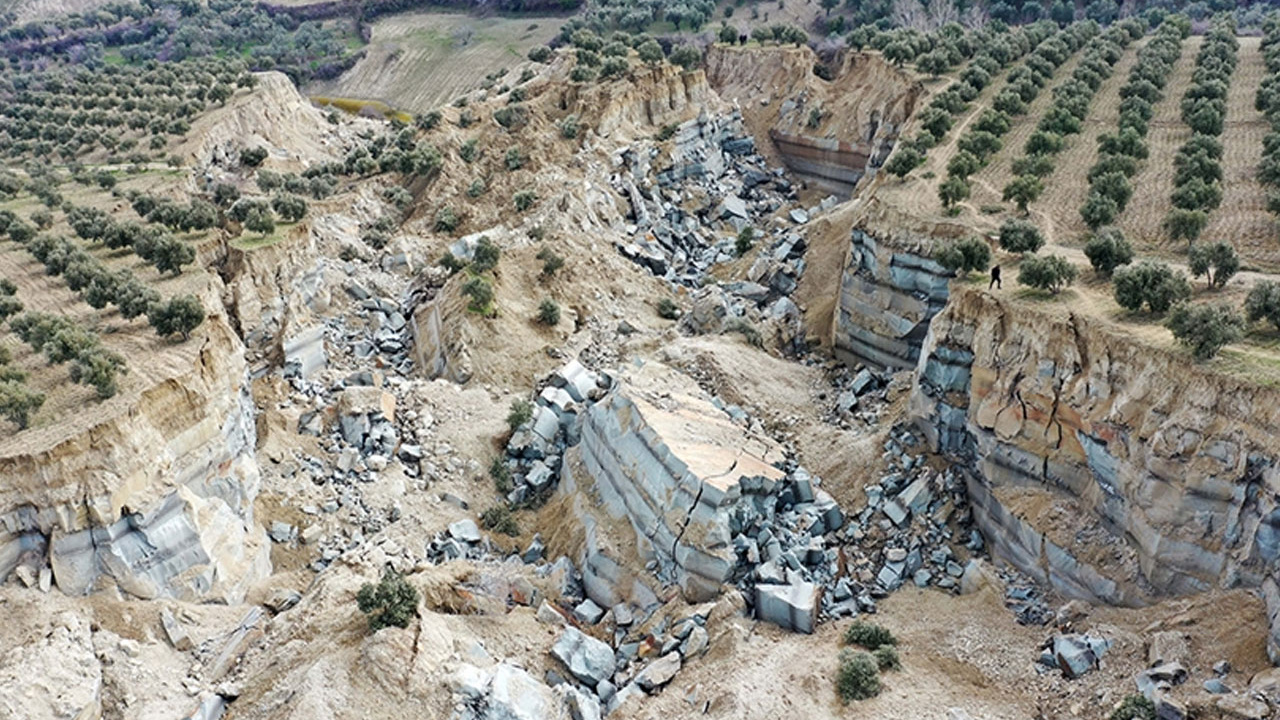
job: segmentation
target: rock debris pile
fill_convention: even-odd
[[[509,478],[510,489],[507,493],[507,501],[514,506],[544,500],[556,484],[566,448],[579,443],[583,414],[588,406],[601,398],[614,383],[609,374],[590,371],[575,359],[552,374],[534,400],[530,419],[515,429],[506,447],[506,457],[499,474]]]
[[[783,218],[776,213],[798,200],[796,189],[781,168],[769,169],[743,125],[740,112],[727,115],[705,115],[680,125],[674,134],[669,167],[656,172],[653,165],[663,156],[653,143],[637,143],[614,158],[619,169],[611,178],[612,187],[629,202],[627,237],[617,243],[620,253],[674,284],[700,289],[688,327],[696,332],[718,333],[735,319],[773,320],[790,330],[782,339],[784,349],[802,336],[799,308],[789,298],[805,269],[806,239],[792,228],[808,223],[811,215],[834,206],[838,200],[832,195],[808,210],[794,206]],[[756,256],[743,280],[703,289],[711,266],[733,260],[754,249]]]

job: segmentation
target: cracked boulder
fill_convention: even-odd
[[[622,378],[612,390],[585,412],[579,444],[567,451],[559,489],[574,517],[566,521],[583,532],[583,557],[578,558],[589,597],[603,608],[628,600],[641,609],[656,603],[652,588],[665,583],[677,584],[692,603],[716,598],[738,562],[733,545],[733,515],[745,490],[775,487],[785,474],[775,466],[784,460],[781,448],[772,441],[747,431],[714,405],[690,379],[656,363],[649,363]]]

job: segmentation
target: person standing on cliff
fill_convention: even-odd
[[[989,291],[994,287],[999,290],[1002,288],[1001,277],[1001,269],[999,265],[994,265],[991,269],[991,280],[989,284]]]

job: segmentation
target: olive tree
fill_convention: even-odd
[[[1245,314],[1249,322],[1255,322],[1265,320],[1280,328],[1280,282],[1272,280],[1259,280],[1247,295],[1244,305]]]
[[[1166,264],[1153,261],[1145,261],[1135,265],[1118,269],[1114,275],[1114,298],[1121,307],[1134,312],[1140,311],[1145,305],[1152,313],[1162,314],[1176,303],[1188,299],[1191,295],[1191,287],[1184,274],[1174,270]]]
[[[1024,259],[1021,264],[1018,280],[1019,284],[1047,291],[1056,294],[1073,282],[1077,274],[1076,267],[1060,255],[1049,255],[1045,256],[1031,256]]]
[[[1133,249],[1122,233],[1118,228],[1110,227],[1102,229],[1090,236],[1084,248],[1084,253],[1089,260],[1095,271],[1102,275],[1110,276],[1117,268],[1132,263],[1134,256]]]
[[[1009,252],[1024,254],[1037,252],[1044,244],[1044,239],[1039,229],[1035,224],[1028,220],[1016,218],[1009,218],[1001,226],[999,232],[999,243],[1001,248]]]
[[[1210,359],[1226,345],[1239,340],[1243,335],[1245,320],[1236,309],[1225,303],[1194,305],[1183,302],[1175,307],[1167,320],[1166,325],[1180,343],[1190,348],[1195,358],[1201,361]]]
[[[1189,267],[1193,277],[1207,276],[1208,285],[1210,289],[1222,288],[1240,269],[1240,261],[1232,246],[1224,241],[1211,244],[1198,244],[1191,247],[1189,255]]]

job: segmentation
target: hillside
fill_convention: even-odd
[[[530,48],[544,44],[556,35],[563,18],[554,16],[479,18],[468,14],[439,11],[406,13],[381,17],[373,22],[369,41],[362,57],[351,69],[334,79],[310,84],[303,91],[310,96],[382,101],[394,108],[412,113],[428,112],[480,87],[491,75],[511,69],[523,62]],[[510,83],[512,78],[502,78],[499,83]]]
[[[408,8],[395,1],[118,6],[0,30],[0,323],[0,604],[14,621],[0,628],[0,717],[237,720],[712,718],[1264,719],[1280,715],[1280,448],[1280,296],[1267,182],[1280,182],[1280,144],[1271,133],[1280,26],[1241,13],[1196,19],[1170,14],[1033,22],[1031,7],[988,8],[1011,23],[937,4],[637,4],[599,0],[545,14],[503,0],[480,11]]]

